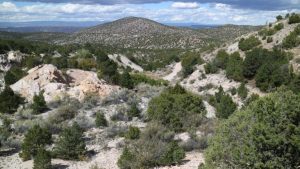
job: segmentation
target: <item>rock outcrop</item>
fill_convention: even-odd
[[[35,67],[28,71],[28,75],[24,77],[20,80],[14,84],[10,86],[14,92],[18,93],[29,101],[31,101],[34,95],[38,94],[39,92],[44,91],[44,95],[46,102],[50,102],[68,96],[73,97],[79,100],[83,100],[87,94],[92,93],[101,96],[105,96],[109,95],[112,91],[117,89],[119,87],[109,85],[104,81],[98,79],[97,74],[93,72],[74,69],[67,70],[66,73],[64,73],[56,68],[55,66],[48,64]]]
[[[15,62],[19,62],[18,63],[22,61],[22,60],[25,55],[26,54],[24,54],[19,51],[10,51],[6,54],[1,54],[0,57],[0,71],[4,71],[4,72],[8,71],[11,67],[11,63]]]

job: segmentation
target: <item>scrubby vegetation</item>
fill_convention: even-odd
[[[39,149],[41,148],[45,148],[45,146],[51,144],[52,142],[52,136],[49,130],[45,128],[41,128],[40,126],[36,125],[35,124],[25,135],[25,136],[24,140],[22,144],[22,153],[21,151],[20,156],[23,160],[24,161],[29,160],[37,155]]]
[[[100,112],[99,111],[96,115],[95,123],[97,127],[107,127],[108,125],[108,123],[106,119],[104,114]]]
[[[140,137],[140,131],[138,127],[136,127],[130,126],[128,131],[125,135],[125,138],[132,140],[137,139]]]
[[[50,169],[52,168],[51,163],[51,154],[43,148],[39,148],[37,152],[37,154],[34,158],[34,164],[33,169]]]
[[[63,130],[59,137],[58,141],[56,143],[54,150],[54,155],[59,158],[63,159],[72,160],[82,160],[85,158],[86,148],[85,141],[84,143],[83,136],[83,131],[77,123],[74,123],[72,126],[67,128]]]
[[[214,60],[214,64],[219,68],[225,69],[229,58],[229,54],[224,50],[219,50],[217,54],[215,59]]]
[[[240,98],[245,99],[247,98],[248,94],[248,90],[245,85],[245,83],[241,83],[241,84],[237,90],[237,92]]]
[[[130,107],[127,113],[127,116],[131,119],[134,117],[140,117],[140,113],[141,113],[136,103],[132,103],[130,106]]]
[[[144,83],[149,84],[153,86],[167,86],[168,84],[168,82],[164,80],[160,79],[153,79],[148,76],[141,73],[134,73],[130,74],[131,77],[135,86],[141,83]]]
[[[23,98],[18,95],[14,93],[10,87],[5,87],[5,88],[0,94],[0,112],[5,113],[9,113],[11,114],[15,112],[19,106],[20,104],[24,103],[24,98]]]
[[[279,23],[275,25],[274,28],[274,29],[278,31],[284,28],[284,24],[283,23]]]
[[[209,145],[210,145],[206,152],[206,159],[205,168],[287,168],[296,168],[300,165],[299,152],[299,123],[299,103],[300,99],[299,95],[294,94],[289,91],[288,92],[280,91],[253,102],[244,109],[236,112],[218,126],[216,133]]]
[[[118,161],[118,165],[121,169],[136,168],[152,168],[158,166],[163,166],[176,164],[180,162],[185,156],[185,152],[176,142],[172,141],[173,135],[169,130],[159,124],[155,123],[152,123],[147,126],[146,130],[141,135],[140,139],[136,140],[133,144],[123,150],[123,152]]]
[[[234,52],[236,53],[231,54],[226,65],[226,76],[231,79],[238,81],[242,81],[244,77],[243,76],[243,61],[238,52]]]
[[[299,14],[292,13],[289,17],[288,23],[291,24],[300,23],[300,18]]]
[[[20,68],[22,67],[15,66],[13,67],[8,71],[6,73],[4,78],[5,82],[5,83],[7,86],[11,85],[15,83],[24,76],[27,74]]]
[[[217,110],[216,116],[219,118],[227,118],[236,110],[237,106],[233,101],[230,95],[226,94],[221,86],[220,88],[219,86],[219,90],[215,95],[215,100],[216,112]]]
[[[149,122],[144,131],[139,134],[139,130],[132,127],[125,136],[125,138],[136,139],[124,149],[122,154],[119,159],[118,164],[119,168],[152,168],[158,166],[173,165],[179,163],[185,156],[185,150],[173,139],[175,133],[193,130],[200,126],[206,118],[204,116],[206,112],[201,98],[186,91],[181,86],[177,85],[175,87],[171,87],[165,90],[161,95],[154,98],[150,101],[147,115]]]
[[[196,64],[200,64],[203,63],[203,62],[200,56],[199,57],[196,53],[188,52],[187,54],[186,52],[182,58],[181,64],[183,68],[183,76],[185,77],[189,75],[194,72],[194,67]]]
[[[205,108],[202,101],[200,97],[187,92],[177,84],[174,88],[169,88],[158,97],[155,98],[150,101],[148,109],[148,113],[149,119],[153,121],[157,121],[163,125],[176,132],[184,131],[197,126],[200,124],[202,119],[205,114]]]
[[[41,92],[37,95],[34,95],[33,99],[33,103],[32,103],[31,107],[34,113],[37,114],[41,113],[47,109],[46,101],[45,100],[43,94],[43,92]]]
[[[299,39],[300,31],[300,26],[297,26],[290,34],[283,39],[282,45],[283,47],[288,49],[299,46],[300,42],[300,37]]]
[[[250,37],[246,39],[242,38],[239,42],[239,49],[241,49],[243,51],[247,51],[252,49],[257,46],[261,44],[260,40],[254,36],[250,36]]]

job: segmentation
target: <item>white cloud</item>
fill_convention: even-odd
[[[187,3],[183,2],[174,2],[171,6],[172,8],[179,9],[194,9],[199,8],[199,4],[195,2],[185,2]]]
[[[24,5],[20,5],[16,2],[10,1],[12,2],[0,2],[0,21],[39,21],[37,20],[48,21],[109,21],[128,16],[133,16],[144,17],[155,20],[159,22],[185,22],[203,24],[223,24],[227,23],[238,24],[262,24],[275,20],[275,16],[280,14],[283,15],[290,11],[285,10],[281,11],[268,11],[248,9],[240,9],[220,3],[216,4],[215,3],[211,4],[185,3],[181,2],[171,4],[166,6],[162,5],[161,7],[150,7],[146,5],[119,4],[117,5],[82,4],[62,3],[32,3]],[[187,10],[181,10],[183,9],[189,9]]]
[[[0,3],[0,11],[3,12],[16,12],[17,10],[17,9],[16,5],[10,2],[2,2],[4,3]]]
[[[230,10],[231,9],[230,5],[220,3],[216,3],[215,6],[216,9],[219,10]]]

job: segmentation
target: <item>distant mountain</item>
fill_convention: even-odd
[[[86,27],[71,27],[67,26],[51,27],[43,26],[41,27],[16,27],[0,28],[0,31],[13,32],[22,32],[26,33],[31,32],[58,32],[71,33],[76,32]]]
[[[240,25],[235,25],[227,24],[229,25],[224,25],[220,26],[207,28],[197,29],[200,32],[205,34],[211,38],[219,41],[223,43],[226,42],[228,43],[229,42],[235,39],[240,36],[251,32],[260,30],[263,27],[261,26]]]
[[[29,22],[0,22],[0,28],[17,27],[89,27],[98,25],[103,23],[104,22],[96,21],[59,21],[33,21]]]
[[[65,41],[72,43],[86,43],[86,42],[107,44],[126,48],[142,48],[153,49],[184,48],[193,48],[202,46],[207,45],[206,38],[210,38],[206,34],[189,28],[181,28],[170,26],[165,25],[148,19],[135,17],[128,17],[111,22],[106,23],[93,27],[82,30],[74,34]]]
[[[184,24],[173,26],[162,24],[145,18],[133,17],[128,17],[111,22],[98,24],[100,22],[75,22],[45,21],[34,22],[0,23],[0,37],[3,38],[15,38],[14,37],[37,41],[42,41],[51,42],[59,44],[72,43],[98,43],[104,45],[112,46],[116,48],[154,49],[188,49],[201,48],[213,44],[219,44],[233,40],[237,37],[250,32],[258,30],[261,27],[251,26],[225,25],[224,26],[212,25],[200,25]]]

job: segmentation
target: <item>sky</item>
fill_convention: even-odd
[[[170,0],[85,0],[0,0],[0,22],[13,22],[36,21],[94,21],[105,22],[114,20],[129,16],[143,17],[163,23],[182,23],[205,24],[211,25],[214,24],[229,24],[252,25],[262,25],[274,21],[277,15],[284,15],[291,12],[298,12],[300,9],[300,0]]]

